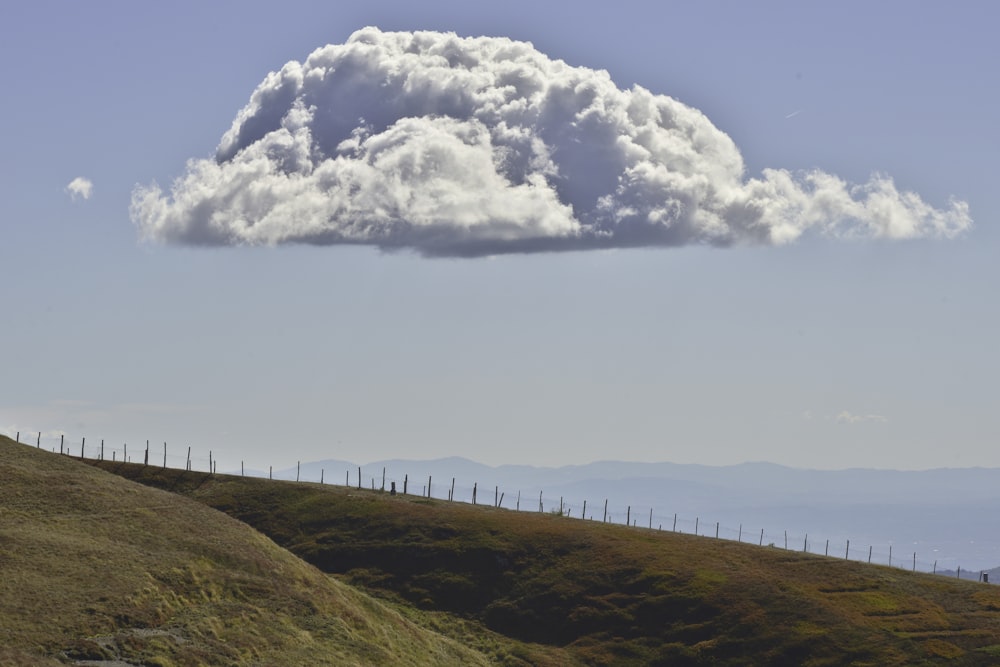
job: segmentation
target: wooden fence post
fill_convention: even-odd
[[[586,519],[586,505],[587,501],[585,499],[583,503],[583,508],[581,516],[582,519]]]
[[[675,512],[673,520],[673,532],[676,532],[677,517],[677,513]]]
[[[738,538],[738,543],[741,543],[742,531],[742,524],[739,525]]]
[[[146,445],[146,446],[144,458],[144,465],[148,465],[149,447],[149,441],[147,438]]]
[[[127,451],[127,443],[123,443],[123,462],[127,463],[128,462]]]
[[[604,515],[602,520],[602,524],[607,522],[607,511],[608,499],[605,500],[604,509]]]
[[[408,482],[408,474],[404,475],[404,479],[403,494],[406,495],[407,494]]]
[[[913,564],[912,571],[915,572],[916,566],[916,552],[914,552],[913,555]]]
[[[36,444],[36,448],[40,448],[40,437],[41,433],[39,431],[38,434]]]
[[[296,482],[300,482],[300,468],[301,462],[297,460],[297,467]]]
[[[448,500],[453,502],[454,498],[455,478],[453,476],[451,486],[448,495]]]
[[[103,461],[104,459],[104,439],[101,440],[100,460]]]
[[[717,520],[715,537],[717,540],[719,536],[719,523]]]
[[[760,537],[759,546],[762,546],[764,534],[764,530],[762,527]]]
[[[891,566],[892,564],[892,546],[890,543],[889,548],[889,556],[888,565]]]
[[[872,555],[872,551],[873,547],[870,545],[868,560],[869,565],[871,563]]]
[[[500,497],[497,503],[497,507],[501,507],[504,495],[505,494],[501,493]]]
[[[495,501],[494,506],[497,507],[499,506],[499,493],[498,486],[499,485],[495,486]]]
[[[387,468],[383,467],[382,476],[382,478],[381,491],[385,491],[386,469]]]
[[[627,514],[625,526],[629,526],[631,525],[630,512],[630,506],[631,505],[627,506]]]
[[[361,490],[362,486],[362,475],[361,468],[359,465],[358,472],[359,470],[358,479],[358,489]]]
[[[804,540],[803,553],[807,552],[808,540],[808,534],[806,534]]]
[[[846,542],[845,555],[845,560],[849,558],[849,549],[850,543],[849,538]]]
[[[650,511],[649,522],[649,527],[651,530],[652,526],[652,520],[653,514],[653,510],[651,507]]]
[[[564,506],[563,501],[563,497],[560,497],[560,508],[559,513],[561,517],[563,514],[563,510]]]
[[[63,447],[64,440],[64,436],[62,433],[60,436],[60,454],[64,454],[64,445]]]
[[[273,480],[273,465],[272,465],[270,466],[269,467],[269,480]]]
[[[541,491],[540,490],[539,497],[539,511],[540,513],[544,512],[542,497],[543,492]]]
[[[826,540],[825,555],[828,556],[829,554],[829,539]]]
[[[167,464],[167,444],[168,443],[164,442],[164,447],[163,464],[163,468],[166,468]]]
[[[323,485],[324,481],[324,473],[325,471],[322,467],[321,469],[321,475],[320,484]]]
[[[516,511],[519,511],[520,501],[520,496],[521,494],[520,489],[518,492],[516,504]]]
[[[474,483],[474,487],[472,493],[472,504],[475,505],[477,504],[477,483]]]
[[[81,443],[81,449],[80,460],[84,460],[85,444],[85,437],[83,437]]]
[[[432,476],[429,475],[428,479],[427,490],[427,497],[431,499],[431,490]]]

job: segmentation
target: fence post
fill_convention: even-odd
[[[455,482],[455,478],[453,476],[451,486],[448,495],[448,500],[453,502],[454,494]]]
[[[381,491],[385,491],[386,467],[383,467],[382,476],[382,478]]]
[[[146,445],[146,446],[144,458],[144,465],[148,465],[149,449],[149,441],[147,438]]]
[[[602,522],[605,523],[607,522],[607,511],[608,499],[605,500],[604,509],[604,516]]]
[[[407,473],[404,477],[404,481],[403,492],[404,495],[407,494],[408,480],[408,475]]]
[[[325,471],[322,467],[321,469],[321,475],[320,484],[323,485],[324,483],[324,475]]]
[[[888,564],[891,568],[892,562],[892,546],[890,543],[889,548],[889,559]]]
[[[19,430],[17,433],[16,441],[19,445],[20,444],[19,437]]]
[[[40,437],[41,433],[39,431],[38,434],[36,444],[36,448],[40,448]]]
[[[272,465],[270,466],[269,467],[269,480],[273,480],[273,465]]]
[[[912,571],[915,572],[916,564],[916,552],[914,552],[913,555],[913,566]]]
[[[937,561],[935,560],[933,565],[933,569],[932,573],[935,574],[936,574],[936,565]]]
[[[581,516],[582,519],[586,519],[586,500],[584,500],[583,504],[583,508]]]
[[[163,464],[163,468],[166,468],[167,460],[167,444],[168,443],[164,442],[164,451]]]
[[[362,479],[361,468],[359,465],[358,484],[358,489],[361,490],[362,486]]]
[[[60,454],[64,454],[64,445],[63,447],[64,440],[64,436],[62,433],[60,436]]]
[[[83,437],[81,443],[81,450],[80,459],[82,460],[84,459],[85,445],[85,437]]]
[[[516,511],[519,511],[520,501],[520,496],[521,494],[520,489],[518,492],[516,504]]]
[[[543,491],[540,491],[539,498],[539,512],[541,513],[544,511],[543,506],[542,495]]]
[[[241,460],[241,477],[245,476],[244,467],[244,462],[245,461]]]
[[[742,524],[740,524],[739,527],[738,538],[738,542],[741,543],[742,531]]]
[[[297,467],[296,482],[300,482],[300,461],[297,461]]]
[[[559,513],[561,517],[563,514],[563,497],[560,497],[560,508]]]
[[[784,533],[784,549],[787,550],[788,548],[788,543],[787,530],[785,530]]]
[[[677,518],[677,513],[675,512],[673,520],[673,532],[676,532]]]
[[[499,499],[497,503],[497,507],[501,507],[504,495],[505,494],[501,493]]]
[[[101,440],[100,460],[103,461],[104,459],[104,439]]]
[[[872,555],[872,548],[874,548],[870,545],[868,560],[869,565],[871,563]]]
[[[652,520],[653,514],[653,510],[651,507],[650,511],[649,522],[649,529],[653,528],[652,527]]]
[[[850,543],[849,538],[846,542],[845,556],[845,560],[849,558],[849,549]]]
[[[631,526],[630,513],[630,504],[627,508],[626,526]]]
[[[472,493],[472,504],[475,505],[477,504],[477,483],[474,483],[474,487]]]
[[[499,506],[499,493],[498,486],[499,485],[495,486],[495,501],[494,506],[497,507]]]
[[[828,556],[829,554],[829,539],[826,540],[825,555]]]
[[[431,488],[432,476],[429,475],[427,489],[427,497],[431,499]]]
[[[760,537],[759,546],[762,546],[764,534],[764,530],[762,527]]]
[[[803,553],[807,552],[808,544],[808,534],[806,534],[804,540]]]
[[[123,443],[123,462],[127,463],[128,462],[127,451],[127,443]]]
[[[719,523],[717,520],[716,527],[716,531],[715,536],[717,540],[719,536]]]
[[[694,535],[698,536],[699,522],[699,517],[696,517],[696,522],[695,526]]]
[[[191,468],[191,447],[189,446],[187,451],[186,464],[185,469],[190,472]],[[242,460],[241,462],[241,476],[242,474]]]

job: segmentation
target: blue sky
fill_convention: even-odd
[[[991,3],[600,3],[328,3],[103,3],[97,6],[39,2],[0,8],[0,51],[5,77],[0,230],[6,277],[0,284],[4,314],[0,429],[113,443],[165,442],[260,467],[333,457],[357,461],[459,455],[488,463],[562,464],[617,459],[723,464],[759,460],[813,468],[999,466],[997,392],[998,197],[992,184],[1000,137],[995,121],[1000,53],[992,32],[999,12]],[[191,159],[209,158],[265,75],[370,25],[386,30],[429,30],[508,37],[575,66],[607,70],[619,90],[638,85],[699,110],[738,147],[750,179],[767,169],[820,170],[856,184],[882,173],[935,208],[947,209],[950,197],[967,202],[974,227],[954,239],[836,239],[808,231],[792,244],[662,247],[429,259],[405,248],[391,253],[363,246],[198,247],[143,241],[128,212],[135,187],[170,186]],[[88,198],[67,189],[76,177],[93,183]]]

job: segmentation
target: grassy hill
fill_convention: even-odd
[[[389,606],[325,575],[243,523],[192,500],[141,485],[62,456],[41,451],[0,437],[0,665],[82,664],[115,666],[228,665],[366,665],[489,664],[483,656],[414,623]]]
[[[1000,665],[1000,591],[998,587],[723,540],[602,524],[546,514],[528,513],[333,486],[187,472],[106,461],[97,465],[140,482],[189,496],[246,522],[305,560],[402,605],[446,613],[438,629],[453,634],[460,618],[473,629],[479,625],[523,642],[521,658],[532,664],[787,665]]]

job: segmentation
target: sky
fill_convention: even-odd
[[[171,451],[263,468],[331,458],[358,462],[462,456],[488,464],[566,465],[609,459],[722,465],[758,460],[811,469],[1000,466],[997,332],[1000,325],[996,171],[1000,49],[992,33],[1000,11],[993,3],[595,2],[555,3],[251,2],[202,3],[5,3],[0,10],[0,52],[6,93],[0,130],[0,245],[3,249],[0,433],[121,446],[167,442]]]

